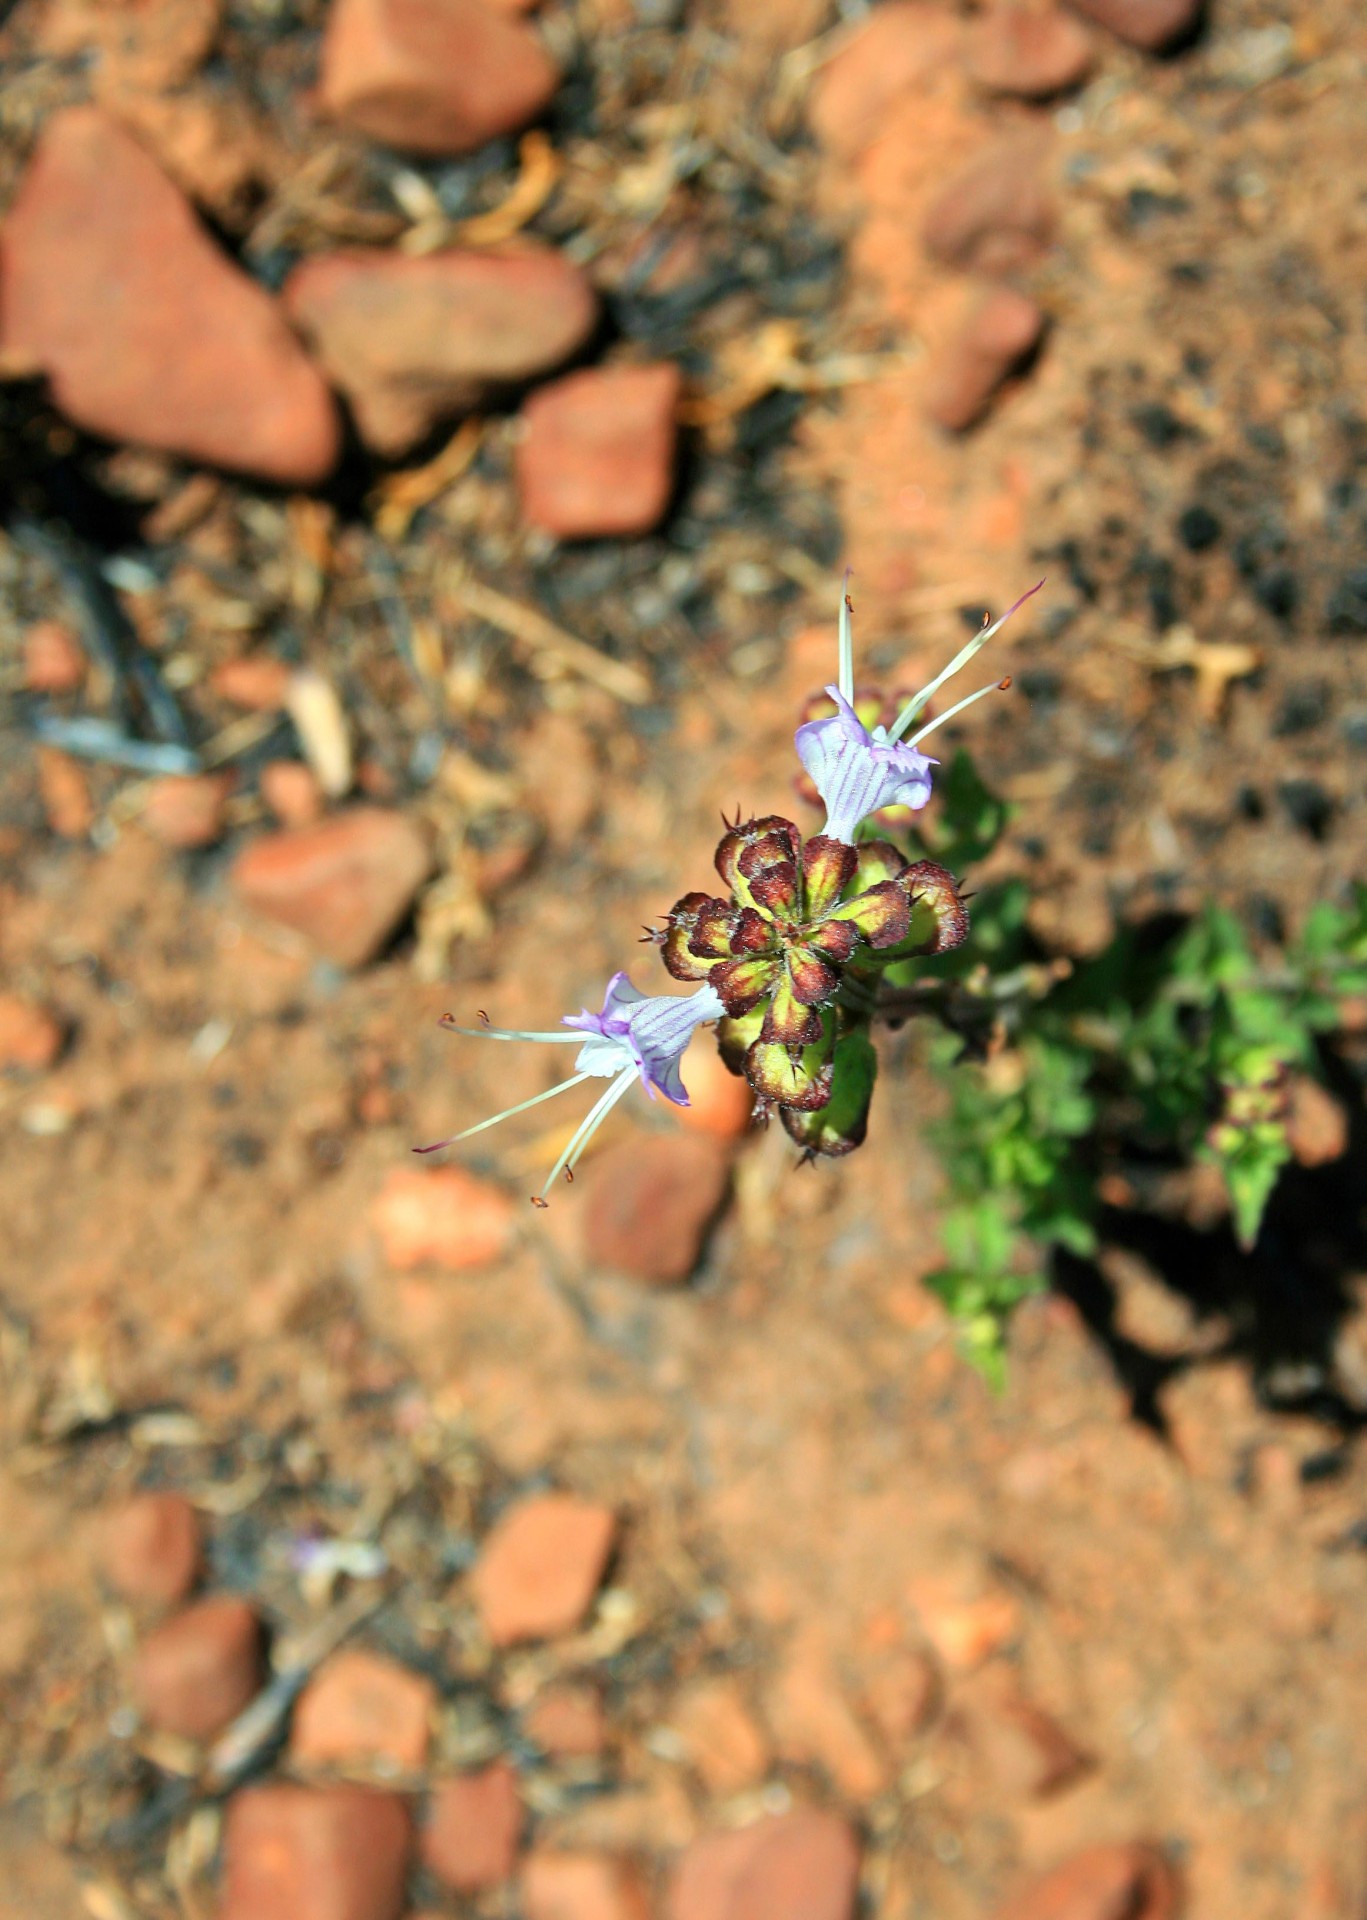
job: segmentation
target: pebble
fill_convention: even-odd
[[[768,1772],[771,1757],[769,1746],[738,1684],[732,1678],[720,1677],[698,1681],[682,1695],[669,1716],[669,1726],[683,1743],[688,1761],[710,1792],[728,1797],[758,1784]]]
[[[924,375],[922,401],[927,416],[943,430],[962,433],[984,417],[1000,387],[1014,369],[1037,347],[1045,326],[1044,314],[1032,299],[1012,288],[1000,287],[990,291],[972,311],[959,332],[943,343],[931,356]]]
[[[263,1674],[261,1624],[251,1604],[236,1596],[216,1595],[197,1602],[155,1628],[137,1649],[132,1670],[132,1689],[139,1712],[151,1726],[191,1741],[207,1742],[220,1733],[255,1696]]]
[[[79,690],[85,680],[86,660],[82,646],[69,628],[57,620],[46,619],[35,622],[25,633],[23,644],[23,664],[24,686],[28,692],[52,695],[62,695]]]
[[[324,810],[324,799],[318,779],[309,767],[298,761],[276,760],[263,765],[259,777],[259,790],[264,804],[284,827],[297,828],[312,825],[321,817]]]
[[[1023,1886],[996,1909],[992,1920],[1175,1920],[1179,1909],[1179,1889],[1174,1873],[1157,1849],[1137,1842],[1092,1846]]]
[[[242,903],[267,919],[300,933],[320,953],[341,967],[357,968],[375,957],[407,913],[431,866],[427,844],[416,826],[401,812],[360,804],[313,826],[265,835],[250,843],[237,857],[232,867],[232,882]]]
[[[945,9],[916,0],[889,0],[867,13],[833,57],[820,68],[813,86],[809,111],[811,126],[824,149],[845,160],[853,160],[877,138],[899,98],[924,80],[954,63],[961,45],[961,27]]]
[[[457,1167],[425,1168],[399,1167],[391,1169],[372,1207],[371,1220],[388,1267],[404,1272],[429,1263],[456,1272],[484,1266],[498,1259],[508,1247],[517,1210],[503,1190]]]
[[[221,837],[226,825],[228,803],[235,785],[235,777],[229,773],[160,777],[148,782],[140,818],[142,827],[162,845],[181,851],[211,845]]]
[[[611,1509],[563,1492],[526,1497],[505,1511],[486,1539],[470,1578],[471,1590],[488,1638],[498,1647],[558,1636],[578,1627],[588,1612],[606,1568],[616,1536],[616,1519]]]
[[[84,839],[94,822],[95,811],[85,770],[76,759],[56,748],[40,745],[37,750],[38,792],[49,827],[58,837],[66,839]]]
[[[361,1649],[346,1649],[330,1658],[310,1680],[297,1704],[291,1729],[290,1756],[303,1768],[340,1763],[377,1763],[395,1772],[417,1772],[426,1762],[436,1695],[431,1681],[395,1662]]]
[[[61,1051],[65,1036],[63,1027],[49,1010],[18,995],[0,993],[0,1071],[13,1070],[30,1074],[43,1072],[53,1065]]]
[[[515,471],[522,513],[526,523],[561,538],[640,534],[655,528],[667,509],[673,487],[676,440],[676,412],[682,385],[680,370],[670,362],[647,365],[597,368],[574,373],[538,389],[524,404],[520,416],[522,435],[515,448]]]
[[[559,73],[533,29],[481,0],[333,0],[324,33],[319,88],[320,105],[331,117],[381,142],[405,150],[435,154],[464,154],[537,118],[557,89]]]
[[[691,1105],[673,1110],[684,1129],[732,1141],[751,1132],[755,1096],[743,1076],[734,1074],[724,1065],[712,1033],[698,1032],[691,1043],[680,1066]]]
[[[930,256],[946,266],[996,275],[1009,273],[1036,261],[1052,240],[1055,223],[1055,201],[1044,169],[1045,149],[1038,136],[1011,134],[997,141],[954,173],[929,206],[921,236]]]
[[[313,347],[326,373],[348,398],[362,438],[377,452],[390,457],[407,452],[445,418],[478,405],[500,385],[523,382],[563,363],[585,343],[596,324],[597,301],[590,283],[575,265],[549,248],[525,244],[515,249],[496,252],[453,249],[421,258],[367,249],[315,255],[293,270],[282,291],[287,312]]]
[[[425,1864],[450,1890],[469,1894],[504,1883],[514,1870],[524,1819],[516,1775],[506,1762],[497,1762],[483,1770],[439,1783],[431,1793],[427,1823],[420,1835],[420,1853]]]
[[[249,711],[266,713],[284,710],[289,692],[293,672],[286,662],[272,655],[258,654],[225,661],[213,669],[209,677],[210,690],[218,697],[233,705]]]
[[[406,1806],[398,1796],[350,1785],[310,1788],[291,1784],[273,1783],[242,1790],[229,1803],[225,1824],[223,1885],[217,1920],[400,1920],[412,1826]]]
[[[522,1727],[526,1738],[550,1758],[563,1760],[595,1757],[604,1750],[607,1740],[606,1720],[601,1694],[592,1686],[566,1683],[547,1687],[539,1694],[524,1713]]]
[[[1068,0],[1073,9],[1094,21],[1124,41],[1145,51],[1156,52],[1167,50],[1196,29],[1203,11],[1203,0]]]
[[[1309,1169],[1341,1159],[1348,1149],[1350,1134],[1349,1116],[1343,1103],[1317,1081],[1305,1074],[1295,1074],[1289,1085],[1289,1107],[1286,1124],[1288,1143],[1298,1164]]]
[[[1074,89],[1086,79],[1093,66],[1097,51],[1091,34],[1076,18],[1059,8],[1016,4],[1014,0],[1001,0],[974,19],[965,36],[965,61],[971,79],[988,92],[1028,99],[1044,99]]]
[[[77,425],[115,440],[126,440],[284,483],[312,484],[327,476],[339,452],[339,425],[331,396],[269,294],[233,264],[205,234],[185,198],[131,135],[96,106],[62,108],[47,120],[4,227],[6,278],[3,348],[33,360],[47,373],[54,401]]]
[[[522,1909],[526,1920],[650,1920],[650,1906],[636,1870],[627,1862],[611,1855],[538,1850],[526,1857],[521,1878]]]
[[[684,1851],[670,1884],[666,1908],[667,1920],[854,1920],[859,1876],[859,1848],[851,1825],[832,1811],[800,1806],[785,1814],[769,1816],[736,1831],[705,1833]]]
[[[139,1494],[103,1517],[99,1532],[97,1556],[102,1572],[112,1588],[125,1598],[169,1605],[185,1600],[198,1578],[202,1561],[202,1530],[198,1512],[183,1495],[164,1491]]]
[[[640,1134],[613,1143],[595,1156],[583,1178],[583,1239],[588,1260],[655,1286],[683,1283],[699,1264],[707,1232],[726,1198],[731,1160],[723,1144],[700,1135]]]
[[[109,0],[52,0],[37,13],[37,39],[45,51],[59,58],[84,55],[87,66],[93,61],[97,86],[155,92],[174,87],[189,79],[210,53],[222,25],[223,0],[155,0],[155,4],[111,4]]]

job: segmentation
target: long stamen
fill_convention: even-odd
[[[594,1076],[584,1073],[579,1073],[536,1095],[441,1141],[428,1146],[413,1148],[416,1153],[427,1154],[469,1138],[515,1115],[525,1111]]]
[[[490,1038],[507,1041],[528,1041],[559,1044],[583,1044],[584,1034],[579,1031],[556,1031],[546,1032],[497,1029],[487,1026],[471,1028],[456,1024],[452,1016],[446,1015],[441,1018],[439,1025],[446,1031],[471,1037]]]
[[[1042,580],[1024,594],[995,621],[985,625],[934,679],[916,694],[899,713],[888,733],[889,743],[896,743],[942,685],[961,670],[996,634],[1010,617],[1046,583]]]
[[[962,699],[913,735],[909,743],[913,748],[931,733],[985,696],[995,691],[1008,691],[1012,683],[1009,675],[1000,681],[984,686]]]
[[[844,698],[852,703],[854,691],[854,676],[852,630],[852,604],[848,589],[852,571],[848,567],[843,575],[838,630],[838,685]]]
[[[611,1108],[639,1077],[634,1067],[622,1071],[591,1108],[550,1172],[539,1195],[532,1196],[533,1204],[543,1206],[547,1205],[546,1196],[567,1165],[572,1167]]]

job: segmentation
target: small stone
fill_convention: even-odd
[[[1292,1076],[1288,1092],[1287,1138],[1293,1155],[1300,1166],[1313,1168],[1341,1159],[1348,1150],[1350,1131],[1349,1117],[1343,1103],[1317,1081],[1304,1073]]]
[[[522,1499],[503,1514],[485,1540],[469,1581],[488,1638],[499,1648],[530,1640],[552,1638],[577,1628],[589,1610],[609,1560],[616,1533],[616,1518],[610,1509],[567,1494],[545,1494]]]
[[[653,1285],[673,1285],[685,1281],[698,1265],[707,1232],[725,1200],[729,1179],[730,1157],[720,1142],[701,1136],[640,1134],[614,1143],[595,1156],[583,1178],[583,1236],[588,1259]]]
[[[0,1071],[14,1070],[28,1075],[43,1072],[53,1065],[61,1051],[65,1036],[63,1027],[48,1010],[17,995],[0,993]]]
[[[32,357],[47,374],[55,404],[87,430],[285,483],[313,484],[329,473],[339,450],[339,427],[332,398],[268,292],[231,263],[201,228],[183,196],[132,136],[96,106],[61,108],[46,121],[5,224],[4,350]]]
[[[649,1903],[637,1872],[629,1863],[609,1855],[538,1850],[527,1856],[521,1878],[522,1909],[526,1920],[650,1920]]]
[[[1166,51],[1195,31],[1203,12],[1203,0],[1068,0],[1073,9],[1099,24],[1127,43],[1149,52]]]
[[[214,668],[209,677],[209,686],[214,694],[232,705],[254,712],[276,712],[284,709],[289,693],[293,671],[286,662],[274,656],[259,654],[226,661]]]
[[[601,1754],[607,1742],[607,1727],[601,1695],[595,1687],[565,1683],[548,1687],[537,1696],[523,1716],[522,1727],[526,1738],[550,1758],[560,1760],[590,1758]]]
[[[436,1693],[431,1681],[386,1658],[358,1649],[347,1649],[331,1657],[310,1680],[297,1703],[290,1738],[290,1758],[305,1768],[339,1763],[373,1763],[397,1772],[417,1772],[426,1762]]]
[[[401,149],[434,154],[463,154],[526,125],[548,104],[558,85],[559,73],[533,30],[501,9],[484,5],[481,0],[335,0],[326,20],[318,97],[327,114],[378,141]]]
[[[213,844],[222,836],[226,824],[227,806],[235,784],[234,776],[225,773],[183,776],[162,776],[149,783],[140,816],[141,825],[162,845],[183,851]]]
[[[501,1189],[457,1167],[427,1168],[392,1168],[370,1214],[387,1266],[403,1272],[430,1263],[454,1272],[485,1266],[498,1259],[509,1246],[515,1215],[514,1205]]]
[[[242,903],[264,917],[299,932],[323,955],[342,967],[357,968],[375,957],[407,913],[430,868],[429,848],[414,823],[398,812],[362,804],[311,827],[265,835],[248,845],[234,862],[231,880]]]
[[[505,1762],[498,1762],[480,1771],[440,1783],[432,1791],[427,1822],[419,1838],[423,1862],[446,1886],[456,1892],[469,1893],[500,1885],[510,1877],[515,1865],[524,1818],[515,1772]]]
[[[1015,1681],[1002,1675],[990,1672],[960,1698],[960,1708],[973,1746],[986,1767],[996,1788],[1009,1798],[1035,1800],[1049,1798],[1077,1782],[1090,1769],[1091,1761],[1053,1718],[1023,1695]]]
[[[207,1742],[220,1733],[253,1698],[262,1680],[262,1629],[254,1609],[237,1596],[218,1595],[197,1602],[151,1631],[136,1652],[132,1676],[132,1689],[140,1713],[151,1726],[191,1741]]]
[[[367,249],[312,256],[293,271],[282,290],[287,312],[312,346],[327,374],[349,399],[362,438],[377,452],[392,457],[408,451],[442,420],[480,404],[496,389],[549,372],[579,350],[593,329],[598,303],[581,270],[553,250],[524,243],[515,249],[480,252],[454,249],[419,258]]]
[[[274,1783],[245,1789],[231,1799],[225,1821],[223,1886],[217,1920],[400,1920],[412,1824],[400,1797],[348,1784],[317,1788]]]
[[[1001,385],[1038,345],[1044,329],[1044,315],[1034,301],[1014,289],[1003,286],[990,291],[968,317],[961,330],[932,355],[924,377],[923,405],[929,418],[946,431],[962,432],[984,417]]]
[[[184,1496],[170,1492],[149,1492],[136,1496],[103,1518],[98,1545],[98,1561],[107,1581],[123,1598],[169,1605],[186,1599],[199,1575],[202,1556],[202,1529],[197,1511]]]
[[[35,622],[25,633],[23,644],[24,685],[28,692],[52,695],[64,695],[78,690],[84,682],[86,671],[86,657],[80,643],[68,627],[56,620],[46,619]]]
[[[928,253],[943,265],[995,275],[1009,273],[1036,261],[1051,242],[1055,225],[1055,200],[1044,170],[1045,148],[1036,134],[1012,134],[998,140],[952,175],[929,208],[921,237]]]
[[[800,1806],[787,1814],[766,1817],[740,1830],[705,1834],[684,1851],[671,1882],[666,1906],[667,1920],[853,1920],[858,1890],[859,1848],[851,1826],[836,1813]]]
[[[37,750],[38,791],[49,827],[59,838],[82,839],[88,834],[96,816],[85,771],[77,760],[56,748],[41,745]]]
[[[526,400],[520,415],[523,433],[515,449],[515,471],[522,513],[528,524],[561,538],[638,534],[654,529],[666,511],[672,490],[681,374],[671,362],[641,366],[615,366],[578,371],[540,389]]]
[[[724,1140],[735,1140],[751,1132],[755,1097],[743,1075],[733,1074],[722,1060],[713,1035],[702,1031],[695,1034],[680,1066],[691,1105],[673,1110],[684,1129]]]
[[[999,0],[970,24],[965,39],[966,66],[973,81],[988,92],[1030,99],[1044,99],[1075,88],[1086,79],[1095,61],[1095,46],[1091,35],[1081,23],[1059,8],[1017,4],[1015,0]]]
[[[967,1590],[967,1583],[957,1578],[925,1577],[912,1583],[910,1595],[926,1635],[946,1667],[959,1674],[973,1671],[995,1653],[1002,1651],[1019,1635],[1021,1623],[1019,1606],[1010,1594],[998,1588],[975,1592]]]
[[[1025,1885],[996,1908],[992,1920],[1175,1920],[1179,1907],[1179,1887],[1172,1869],[1158,1850],[1142,1843],[1095,1845]]]
[[[809,115],[813,130],[824,149],[849,162],[874,142],[900,97],[955,61],[961,44],[961,26],[945,9],[916,0],[888,0],[865,14],[838,51],[819,70],[813,86]]]
[[[697,1682],[682,1695],[669,1716],[669,1725],[684,1744],[688,1761],[711,1793],[728,1797],[756,1785],[768,1772],[771,1758],[767,1742],[736,1681],[721,1677]]]
[[[312,825],[321,817],[324,810],[324,798],[317,778],[310,768],[298,761],[277,760],[262,767],[259,777],[259,788],[262,800],[283,827],[296,828]]]

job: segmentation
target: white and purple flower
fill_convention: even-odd
[[[866,727],[853,706],[855,692],[850,598],[843,590],[840,610],[838,682],[824,689],[838,707],[835,715],[807,722],[796,730],[797,753],[828,811],[824,832],[829,838],[853,845],[861,822],[885,807],[899,804],[918,811],[930,799],[934,760],[917,750],[921,740],[978,699],[1009,682],[995,682],[972,693],[905,740],[903,736],[942,685],[968,663],[1028,598],[1044,584],[1041,580],[994,622],[985,625],[938,676],[906,703],[890,726]]]
[[[611,1083],[594,1103],[555,1164],[534,1204],[545,1206],[548,1191],[562,1173],[572,1179],[574,1166],[611,1110],[638,1079],[652,1098],[658,1093],[677,1106],[691,1104],[680,1074],[680,1060],[696,1027],[722,1018],[726,1008],[711,985],[702,985],[691,996],[645,995],[620,970],[609,980],[602,1011],[562,1017],[562,1026],[573,1030],[544,1032],[460,1027],[448,1015],[441,1023],[450,1031],[490,1039],[579,1046],[574,1073],[556,1085],[442,1141],[414,1150],[426,1154],[470,1137],[589,1079],[607,1079]]]

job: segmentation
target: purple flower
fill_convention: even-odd
[[[908,702],[889,727],[866,728],[853,707],[854,679],[851,608],[848,591],[842,591],[838,641],[839,683],[826,688],[839,709],[834,716],[806,723],[797,730],[795,744],[800,759],[827,808],[826,836],[853,845],[861,822],[887,805],[902,804],[916,811],[930,798],[933,760],[917,751],[920,740],[990,691],[1009,686],[1009,680],[996,681],[961,700],[904,742],[902,737],[943,683],[956,673],[998,632],[1007,619],[1044,584],[1043,580],[1016,601],[997,621],[987,624],[934,679]]]
[[[890,742],[886,727],[866,728],[841,688],[833,684],[825,689],[839,707],[836,715],[806,723],[798,729],[794,740],[800,759],[828,810],[823,832],[830,838],[853,845],[860,822],[884,807],[895,803],[919,810],[930,799],[932,761],[912,745]]]
[[[575,1062],[580,1071],[605,1077],[634,1067],[652,1099],[657,1091],[678,1106],[691,1104],[680,1075],[679,1059],[697,1025],[723,1017],[724,1007],[714,989],[706,985],[688,997],[643,995],[620,970],[610,979],[601,1013],[564,1017],[562,1024],[589,1034]]]
[[[675,1105],[688,1106],[689,1100],[681,1078],[679,1061],[696,1027],[724,1016],[724,1004],[711,985],[703,985],[689,996],[644,996],[619,970],[609,982],[601,1012],[562,1017],[562,1026],[573,1030],[544,1032],[460,1027],[448,1015],[441,1023],[451,1031],[498,1040],[579,1046],[574,1074],[551,1088],[431,1146],[414,1149],[425,1154],[471,1136],[591,1078],[607,1079],[612,1083],[595,1101],[553,1168],[534,1204],[545,1205],[547,1192],[562,1172],[572,1179],[574,1166],[611,1109],[638,1080],[653,1098],[657,1090]]]

